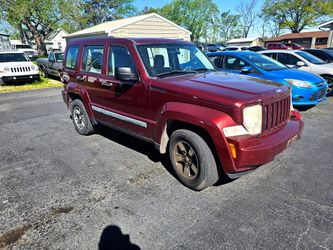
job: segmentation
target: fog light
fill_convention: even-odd
[[[305,97],[301,96],[296,96],[294,99],[294,100],[299,101],[303,99]]]
[[[229,145],[232,155],[233,158],[236,158],[237,154],[236,156],[236,149],[234,144],[230,143],[229,144]]]

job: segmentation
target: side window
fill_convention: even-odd
[[[276,54],[274,53],[264,53],[264,55],[269,57],[273,59],[276,59]]]
[[[55,58],[54,53],[50,53],[49,60],[51,62],[55,62]]]
[[[91,45],[89,46],[85,46],[84,51],[84,53],[82,61],[82,71],[96,73],[101,73],[102,69],[103,55],[103,51],[104,47],[101,45]]]
[[[127,48],[120,46],[111,46],[110,53],[109,51],[108,66],[108,75],[110,76],[114,76],[115,74],[115,69],[119,67],[127,67],[131,68],[134,73],[135,69],[135,65],[132,57],[129,52]]]
[[[224,63],[224,67],[222,68],[235,71],[241,71],[242,67],[246,66],[250,66],[242,60],[238,58],[231,56],[225,56]]]
[[[222,56],[211,56],[213,57],[209,57],[210,61],[214,64],[214,66],[218,68],[222,68],[221,62],[222,60]]]
[[[66,62],[65,64],[66,68],[73,69],[75,69],[76,65],[77,59],[79,48],[78,46],[70,46],[67,51]]]
[[[278,53],[278,61],[282,63],[282,64],[289,65],[296,65],[297,62],[301,60],[299,59],[293,55],[285,53]]]

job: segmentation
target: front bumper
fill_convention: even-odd
[[[328,88],[327,84],[322,85],[324,86],[317,87],[319,86],[314,87],[311,89],[301,89],[294,87],[292,89],[292,102],[293,106],[315,105],[316,105],[320,102],[326,100],[326,96],[327,88]]]
[[[2,82],[6,83],[11,82],[15,82],[26,81],[30,80],[31,81],[35,80],[39,80],[40,78],[39,72],[38,74],[19,75],[13,76],[3,76],[0,78]]]
[[[268,134],[259,136],[241,136],[228,138],[227,141],[235,146],[236,152],[236,158],[233,159],[235,168],[233,172],[227,173],[230,176],[246,171],[252,170],[259,166],[267,163],[273,160],[279,154],[287,148],[293,142],[301,138],[301,136],[304,124],[302,120],[301,121],[300,116],[297,112],[297,115],[292,117],[287,123],[283,124],[278,128]]]

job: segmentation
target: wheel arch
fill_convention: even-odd
[[[235,123],[231,117],[223,112],[205,107],[189,104],[180,104],[166,105],[170,107],[165,109],[160,119],[160,123],[156,128],[154,140],[157,144],[157,147],[161,154],[166,154],[170,136],[176,129],[187,129],[197,133],[205,140],[213,152],[216,162],[220,169],[223,168],[225,172],[231,172],[235,167],[227,141],[222,131],[224,127],[235,125]],[[177,108],[171,110],[172,107]],[[192,112],[186,112],[190,110]]]

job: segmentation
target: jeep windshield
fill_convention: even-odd
[[[173,75],[190,74],[200,73],[208,71],[215,71],[214,67],[204,54],[195,46],[191,44],[175,44],[160,44],[138,45],[137,47],[141,58],[148,73],[152,77],[160,77]]]
[[[0,53],[0,63],[9,62],[18,62],[29,61],[27,57],[22,53]]]

